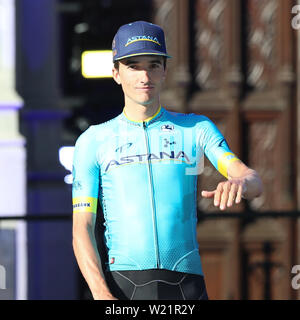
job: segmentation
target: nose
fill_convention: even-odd
[[[146,83],[150,82],[150,78],[149,71],[145,69],[143,70],[141,70],[140,73],[140,80],[142,83]]]

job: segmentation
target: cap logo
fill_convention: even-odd
[[[160,46],[161,46],[161,45],[158,40],[157,37],[148,36],[144,35],[140,36],[134,36],[130,38],[129,37],[125,46],[126,47],[131,44],[138,41],[150,41],[155,43]]]

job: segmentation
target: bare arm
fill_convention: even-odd
[[[73,249],[80,269],[90,289],[95,300],[117,300],[110,292],[104,279],[102,273],[101,261],[98,253],[96,241],[94,232],[96,216],[94,213],[86,212],[73,214]]]
[[[228,175],[228,181],[220,182],[215,190],[211,191],[202,191],[202,196],[206,198],[214,198],[214,205],[219,206],[221,210],[225,210],[227,207],[231,207],[235,201],[236,204],[241,202],[242,197],[249,200],[253,199],[261,195],[263,189],[261,180],[259,176],[256,171],[246,166],[241,160],[235,161],[230,164],[227,171]]]

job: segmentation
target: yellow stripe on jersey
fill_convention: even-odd
[[[134,120],[128,117],[125,111],[125,108],[123,108],[123,112],[126,118],[131,121],[140,123],[144,121],[147,122],[151,120],[157,116],[161,110],[161,106],[159,106],[159,107],[155,114],[152,116],[144,120]]]
[[[77,213],[86,212],[96,213],[97,211],[97,203],[98,199],[97,198],[89,197],[75,197],[77,198],[73,198],[73,213]]]
[[[228,178],[228,174],[227,172],[229,164],[235,161],[240,160],[231,152],[225,152],[218,160],[218,170],[221,174],[227,178]]]

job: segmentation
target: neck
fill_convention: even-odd
[[[159,100],[157,103],[155,103],[147,105],[143,105],[135,103],[129,103],[131,104],[126,103],[123,111],[128,118],[134,121],[142,121],[147,120],[147,119],[152,117],[158,110],[160,106]]]

